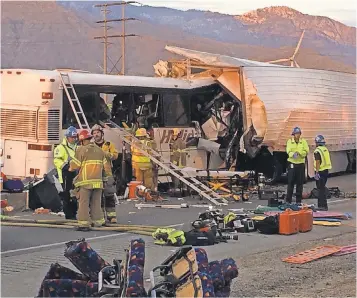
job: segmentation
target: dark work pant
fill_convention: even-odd
[[[326,185],[328,178],[328,170],[324,170],[319,172],[320,178],[319,180],[316,180],[316,187],[318,190],[318,207],[321,208],[326,208],[328,207],[327,202],[327,198]]]
[[[296,203],[301,203],[302,198],[303,186],[304,179],[305,173],[305,164],[294,164],[288,163],[288,183],[286,200],[289,204],[290,203],[292,202],[292,197],[294,189],[295,184],[296,186]],[[290,166],[293,165],[293,167]]]
[[[77,199],[75,198],[71,198],[70,194],[70,190],[73,189],[73,180],[76,174],[74,172],[64,171],[63,172],[63,181],[62,185],[63,191],[60,195],[63,201],[63,211],[65,214],[65,218],[68,219],[76,219],[77,210],[78,208],[77,203]]]

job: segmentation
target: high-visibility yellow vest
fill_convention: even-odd
[[[321,162],[320,166],[319,171],[329,170],[332,169],[332,166],[329,152],[326,146],[319,146],[315,149],[314,153],[319,153],[321,157]],[[314,160],[314,168],[316,172],[316,160]]]
[[[298,143],[296,143],[294,138],[292,138],[287,141],[286,150],[287,155],[288,153],[288,162],[295,164],[304,164],[305,162],[305,158],[309,152],[309,149],[308,144],[306,140],[302,138],[300,138]],[[299,153],[299,154],[298,158],[294,159],[293,156],[295,152]]]
[[[140,152],[139,150],[134,147],[131,148],[132,156],[132,162],[141,163],[150,163],[150,158],[145,156],[145,155]],[[150,145],[151,140],[140,140],[140,142],[149,147]]]
[[[75,151],[77,147],[78,146],[74,146],[74,148],[69,147],[68,143],[66,138],[64,138],[61,144],[56,147],[54,151],[54,164],[57,170],[59,182],[63,184],[63,180],[62,169],[65,164],[70,162],[70,161],[75,155]]]

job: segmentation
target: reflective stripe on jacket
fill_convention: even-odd
[[[314,153],[319,153],[321,157],[321,163],[319,169],[319,171],[329,170],[332,169],[332,166],[329,152],[326,146],[319,146],[315,149]],[[316,172],[316,160],[314,160],[314,168]]]
[[[185,167],[186,165],[186,150],[185,152],[186,147],[186,143],[180,138],[178,138],[171,144],[170,161],[177,166],[181,167]]]
[[[287,155],[288,153],[288,162],[295,164],[301,164],[305,163],[305,158],[307,155],[309,151],[309,147],[306,140],[302,138],[300,138],[298,143],[296,143],[294,138],[292,138],[287,141],[286,150]],[[298,157],[294,159],[293,156],[295,152],[299,153]]]
[[[110,164],[108,163],[103,150],[96,145],[92,143],[84,146],[80,146],[76,151],[74,158],[70,161],[70,170],[79,170],[79,174],[75,177],[74,182],[75,187],[84,187],[90,189],[99,188],[103,188],[103,181],[106,181],[108,176],[112,175],[111,174]]]
[[[132,158],[132,162],[141,163],[150,163],[150,158],[141,153],[139,150],[134,147],[131,148]],[[152,141],[147,139],[143,139],[145,140],[140,140],[140,142],[148,147],[152,148]],[[140,144],[139,143],[138,147],[141,148]]]
[[[108,141],[104,141],[104,143],[100,146],[101,145],[94,143],[103,150],[108,161],[111,166],[112,166],[112,161],[116,160],[118,157],[118,152],[115,147],[114,144]],[[111,171],[111,175],[112,177],[112,173]]]
[[[54,150],[54,164],[57,170],[59,182],[63,184],[63,180],[62,169],[66,164],[70,162],[70,161],[75,155],[75,151],[77,147],[75,144],[75,149],[72,149],[72,148],[68,146],[67,138],[63,138],[62,143],[57,146]]]

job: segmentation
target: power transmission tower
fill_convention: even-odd
[[[110,75],[115,68],[117,70],[117,74],[125,75],[125,42],[126,37],[133,37],[139,35],[133,34],[126,34],[125,25],[126,21],[131,21],[138,20],[135,18],[125,18],[125,6],[129,4],[140,4],[139,2],[133,1],[123,1],[119,2],[108,3],[98,4],[94,7],[100,7],[103,14],[103,20],[95,22],[99,24],[103,24],[104,31],[103,36],[94,37],[94,39],[103,39],[104,46],[103,65],[103,73],[108,75],[108,70],[107,63],[109,59],[113,65],[112,69],[111,69],[109,73]],[[122,38],[121,49],[121,57],[114,63],[108,55],[108,44],[112,44],[107,40],[111,38]],[[122,14],[121,18],[117,19],[107,19],[107,15],[110,11],[108,9],[109,6],[119,6],[120,4],[122,7]],[[117,35],[108,35],[108,30],[112,28],[106,24],[113,22],[122,22],[122,30],[121,34]],[[121,59],[122,63],[121,71],[120,73],[116,66]]]

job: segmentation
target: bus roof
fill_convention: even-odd
[[[152,77],[134,76],[125,76],[102,74],[98,74],[74,70],[66,70],[61,70],[61,72],[65,72],[68,74],[73,85],[100,86],[109,86],[142,87],[164,89],[180,89],[189,90],[209,86],[215,84],[215,80],[210,78],[187,80],[171,78]],[[41,78],[54,79],[59,79],[59,71],[55,70],[46,70],[24,69],[1,69],[1,71],[5,73],[10,72],[14,72],[26,74],[37,75]]]

